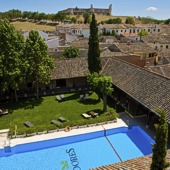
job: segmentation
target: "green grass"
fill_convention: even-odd
[[[92,93],[89,100],[84,102],[81,102],[78,100],[80,95],[79,93],[74,93],[70,94],[66,94],[66,101],[62,102],[58,102],[55,98],[55,96],[42,97],[42,98],[38,100],[33,98],[31,99],[23,100],[16,103],[14,102],[3,103],[3,108],[8,108],[11,112],[10,114],[0,117],[0,129],[4,129],[9,128],[12,135],[13,133],[14,135],[14,128],[16,124],[18,129],[18,131],[17,129],[18,134],[38,132],[58,128],[54,125],[49,123],[51,120],[55,119],[57,120],[59,116],[63,116],[69,120],[68,122],[63,123],[62,127],[65,127],[66,125],[73,126],[88,124],[100,122],[114,119],[116,114],[109,115],[105,113],[102,113],[103,102],[102,101],[98,101],[98,96],[94,93]],[[91,112],[89,111],[95,111],[99,113],[99,117],[87,119],[84,119],[81,115],[81,113],[87,112]],[[24,121],[29,121],[33,123],[34,127],[32,128],[28,128],[23,125]]]

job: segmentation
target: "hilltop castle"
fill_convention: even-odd
[[[93,5],[89,6],[91,7],[87,9],[83,8],[77,8],[79,7],[73,8],[69,8],[58,12],[64,12],[70,15],[81,15],[86,12],[91,13],[106,15],[110,15],[111,17],[112,9],[112,4],[110,4],[108,9],[98,8],[93,8]]]

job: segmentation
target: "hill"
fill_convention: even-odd
[[[45,31],[55,31],[55,26],[43,25],[37,24],[32,22],[24,21],[26,22],[17,21],[15,22],[10,22],[13,24],[17,30],[22,30],[29,31],[33,29],[35,29]]]
[[[26,21],[22,22],[20,21],[16,21],[11,23],[16,27],[17,30],[23,30],[28,31],[34,29],[36,29],[44,31],[55,31],[55,26],[45,25],[35,23]],[[124,23],[127,17],[128,16],[112,16],[100,15],[96,15],[96,18],[97,22],[105,21],[109,19],[110,19],[119,18],[117,17],[121,18],[123,23]],[[83,16],[81,14],[78,20],[78,21],[83,22],[84,20]],[[137,23],[139,23],[141,22],[137,20],[139,19],[135,19],[136,24]],[[70,17],[77,17],[74,15],[70,15]]]
[[[106,21],[106,20],[110,19],[119,18],[117,17],[121,18],[123,23],[125,22],[127,16],[114,16],[100,15],[95,15],[97,22]],[[80,17],[78,20],[83,22],[84,20],[83,16],[81,14]],[[76,17],[76,15],[70,15],[70,17]]]

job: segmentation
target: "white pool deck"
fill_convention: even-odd
[[[83,134],[87,133],[100,131],[106,129],[106,130],[121,127],[127,127],[127,124],[121,119],[117,119],[117,122],[113,123],[109,123],[107,124],[101,125],[90,127],[81,128],[77,129],[73,129],[68,132],[62,131],[50,133],[38,135],[32,136],[31,137],[19,138],[12,139],[10,140],[11,141],[7,140],[6,136],[0,138],[0,149],[3,148],[4,148],[4,144],[8,145],[9,143],[11,147],[21,144],[34,142],[46,140],[52,139],[65,137],[77,135]]]

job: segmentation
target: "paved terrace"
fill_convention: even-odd
[[[127,127],[127,125],[123,120],[119,119],[117,119],[117,122],[113,123],[104,124],[96,126],[96,124],[90,125],[88,126],[90,127],[85,126],[81,126],[85,128],[75,128],[68,132],[65,132],[64,129],[60,129],[63,131],[56,132],[45,134],[37,135],[28,137],[20,138],[11,139],[10,142],[10,146],[12,147],[16,145],[27,143],[40,141],[53,139],[58,138],[60,138],[70,136],[78,135],[88,133],[99,131],[115,128],[125,126]],[[7,143],[8,139],[3,138],[3,140],[0,140],[0,148],[3,148],[5,143]],[[99,122],[98,124],[100,124]]]

